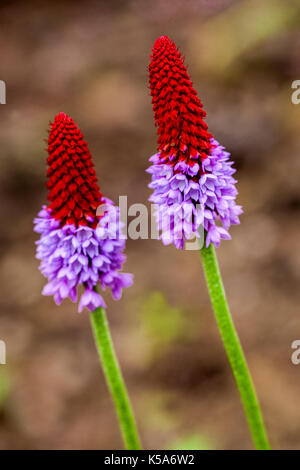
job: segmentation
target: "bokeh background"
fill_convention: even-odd
[[[0,238],[0,338],[7,343],[7,365],[0,365],[0,449],[54,449],[123,448],[114,411],[97,358],[87,312],[79,315],[71,301],[65,301],[59,309],[50,298],[40,296],[44,280],[38,269],[31,221],[47,197],[45,186],[46,164],[45,141],[49,122],[60,110],[69,113],[80,125],[92,152],[102,192],[117,203],[119,195],[128,195],[128,203],[145,202],[149,196],[147,168],[149,157],[156,151],[156,135],[148,86],[147,68],[152,44],[162,33],[172,37],[183,52],[196,89],[205,107],[210,130],[232,153],[239,179],[239,202],[245,207],[241,225],[232,228],[232,241],[223,242],[218,254],[232,311],[253,375],[273,448],[300,449],[300,367],[291,363],[291,341],[300,338],[300,256],[299,243],[300,107],[291,103],[291,81],[299,79],[300,5],[298,0],[219,0],[43,1],[2,1],[0,5],[0,78],[7,83],[7,105],[0,105]],[[222,449],[253,448],[245,418],[214,320],[197,251],[179,252],[154,240],[128,240],[126,270],[135,274],[135,285],[116,303],[106,294],[113,337],[132,400],[145,447],[152,449]]]

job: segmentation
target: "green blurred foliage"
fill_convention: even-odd
[[[174,413],[172,404],[178,400],[177,396],[169,391],[157,390],[145,391],[140,398],[140,407],[143,411],[144,418],[147,425],[147,429],[151,429],[153,433],[160,432],[171,432],[178,424],[178,416]]]
[[[296,26],[300,16],[300,5],[299,1],[291,0],[284,1],[280,0],[247,0],[234,4],[220,14],[215,16],[190,36],[189,45],[192,55],[198,59],[198,68],[201,73],[205,71],[209,74],[222,76],[223,81],[226,76],[231,76],[240,69],[241,65],[239,60],[242,55],[255,48],[259,45],[276,36],[285,30],[289,30]]]
[[[170,449],[173,450],[212,450],[213,448],[211,443],[205,436],[197,434],[188,435],[181,438],[175,441],[170,445]]]
[[[185,338],[188,334],[188,324],[186,320],[184,312],[177,307],[169,305],[163,294],[158,291],[149,294],[143,301],[141,307],[141,311],[144,331],[155,347],[158,346],[170,345],[180,338]]]
[[[0,411],[4,406],[5,404],[8,397],[9,397],[12,386],[10,376],[5,366],[0,366]]]

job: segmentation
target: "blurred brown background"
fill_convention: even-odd
[[[118,195],[128,195],[129,204],[146,201],[149,195],[148,158],[156,151],[156,136],[148,87],[147,67],[152,44],[159,35],[166,34],[173,38],[184,53],[191,77],[207,112],[207,122],[214,136],[230,150],[238,168],[239,200],[245,210],[240,226],[231,228],[232,240],[223,242],[218,253],[232,312],[253,374],[273,448],[300,449],[300,367],[291,363],[291,341],[300,338],[300,264],[299,237],[300,107],[291,103],[291,81],[299,79],[300,7],[298,0],[209,0],[55,1],[2,1],[0,7],[1,80],[7,83],[7,105],[0,105],[0,188],[1,200],[0,289],[0,338],[7,343],[7,365],[0,365],[0,448],[58,448],[122,448],[118,425],[97,358],[87,313],[77,314],[75,305],[66,300],[58,309],[51,298],[40,296],[45,280],[38,270],[34,243],[37,237],[32,230],[32,220],[46,199],[46,143],[48,124],[60,110],[69,113],[82,129],[94,158],[102,192],[118,203]],[[240,402],[218,333],[207,293],[199,255],[195,252],[179,252],[154,240],[128,240],[126,270],[135,274],[135,285],[116,303],[106,294],[112,332],[146,448],[207,448],[212,449],[253,448]]]

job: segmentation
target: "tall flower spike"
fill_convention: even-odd
[[[153,176],[149,187],[154,190],[149,200],[156,205],[156,215],[161,238],[164,244],[174,243],[177,248],[183,248],[184,242],[193,234],[199,237],[198,229],[203,224],[206,234],[206,247],[211,243],[218,247],[221,239],[231,238],[228,232],[230,225],[239,223],[239,216],[242,212],[241,206],[236,205],[235,200],[237,194],[236,181],[232,176],[235,171],[229,158],[229,154],[213,137],[208,131],[207,125],[204,121],[206,114],[189,77],[181,55],[174,42],[165,35],[156,40],[153,47],[149,69],[150,86],[155,120],[158,131],[158,152],[150,158],[152,165],[147,171]]]
[[[120,238],[119,209],[109,200],[102,195],[98,186],[90,152],[80,130],[71,118],[63,113],[59,113],[51,125],[48,143],[48,173],[49,205],[43,207],[34,221],[36,232],[41,234],[40,239],[37,243],[37,258],[41,260],[40,270],[49,280],[43,290],[43,295],[53,295],[56,303],[60,304],[63,299],[68,297],[76,302],[78,285],[83,285],[84,291],[80,298],[79,307],[80,313],[85,306],[92,312],[98,307],[106,307],[103,298],[95,289],[99,282],[103,289],[110,288],[114,299],[120,299],[123,288],[132,285],[132,274],[119,272],[126,258],[124,254],[125,240]],[[100,205],[103,209],[101,215],[97,215],[97,209]]]

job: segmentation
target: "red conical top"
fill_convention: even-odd
[[[150,84],[154,115],[159,136],[158,143],[158,149],[161,153],[160,157],[162,162],[170,161],[173,165],[182,159],[192,166],[194,161],[205,159],[210,153],[212,136],[207,130],[207,125],[203,119],[206,115],[193,87],[180,53],[176,47],[175,43],[166,36],[162,36],[155,41],[152,51],[151,60],[149,67]]]
[[[60,220],[62,226],[66,224],[73,224],[77,227],[80,225],[87,225],[93,227],[97,226],[96,210],[102,200],[102,195],[99,189],[92,159],[86,143],[80,130],[71,118],[64,113],[59,113],[52,124],[49,132],[48,147],[48,152],[49,156],[47,160],[49,167],[47,173],[49,180],[47,184],[49,191],[48,200],[51,202],[48,208],[55,219]]]

